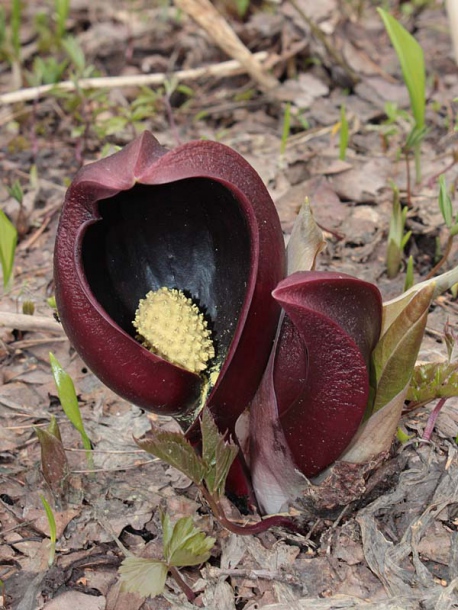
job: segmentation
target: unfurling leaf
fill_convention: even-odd
[[[308,198],[306,198],[295,221],[287,248],[287,271],[289,275],[298,271],[308,271],[314,269],[317,256],[326,246],[326,242],[324,238],[323,233],[316,223],[313,214]]]
[[[390,448],[397,429],[409,386],[415,363],[423,336],[429,307],[434,291],[434,285],[428,285],[413,297],[380,340],[373,353],[374,374],[376,385],[376,394],[372,414],[360,428],[340,460],[352,463],[366,463]]]
[[[407,306],[413,297],[427,286],[433,286],[433,292],[432,301],[446,291],[452,288],[458,281],[458,266],[438,276],[417,284],[401,295],[383,304],[383,322],[381,335],[383,336],[393,322]]]
[[[426,286],[426,287],[414,296],[406,307],[389,328],[378,343],[373,353],[373,361],[376,384],[376,393],[373,411],[378,411],[391,401],[410,381],[425,329],[428,311],[434,292],[434,285]]]
[[[164,589],[168,571],[167,567],[162,561],[153,559],[137,557],[126,557],[122,562],[119,568],[119,572],[121,576],[121,591],[137,593],[144,597],[154,597],[162,593]]]
[[[190,478],[196,485],[200,485],[205,475],[206,468],[202,459],[200,458],[191,444],[181,433],[162,431],[154,428],[146,439],[136,440],[137,445],[142,449],[155,456],[177,469]]]
[[[211,495],[219,497],[223,495],[227,476],[230,468],[238,452],[238,447],[234,444],[226,441],[219,431],[208,409],[203,410],[201,422],[202,444],[202,457],[206,466],[205,479],[206,486]]]
[[[415,403],[424,404],[440,398],[446,398],[458,396],[458,363],[427,363],[416,366],[407,395],[407,400],[412,401]]]
[[[164,555],[167,565],[177,567],[198,565],[205,562],[209,559],[211,550],[215,542],[214,538],[206,536],[206,534],[194,526],[192,517],[186,517],[180,518],[172,527],[168,514],[164,514],[161,519],[162,523],[163,533]]]

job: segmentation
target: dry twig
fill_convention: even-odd
[[[0,106],[14,103],[34,100],[54,91],[75,91],[77,87],[81,89],[119,88],[137,86],[158,86],[163,84],[172,77],[177,81],[189,81],[212,77],[219,78],[224,78],[245,73],[246,69],[239,61],[232,60],[225,62],[200,68],[177,71],[167,74],[163,73],[109,77],[82,78],[76,82],[68,80],[52,85],[44,85],[22,89],[12,92],[0,95]],[[265,52],[260,52],[251,56],[258,62],[264,61],[269,55]]]
[[[235,33],[230,25],[211,3],[210,0],[175,0],[175,5],[185,12],[197,22],[223,51],[236,60],[243,66],[248,74],[257,82],[261,89],[268,90],[275,88],[279,85],[278,80],[264,69],[257,56],[252,54]]]
[[[0,328],[13,329],[23,331],[43,331],[61,334],[64,332],[62,326],[53,319],[45,316],[40,316],[21,314],[9,312],[0,312]]]

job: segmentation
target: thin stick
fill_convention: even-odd
[[[446,7],[448,15],[449,25],[450,32],[453,44],[454,50],[454,55],[456,63],[458,64],[458,3],[454,0],[446,0]]]
[[[81,79],[76,82],[68,80],[52,85],[43,85],[36,87],[31,87],[0,95],[0,106],[14,103],[34,100],[56,91],[74,91],[78,88],[82,89],[119,88],[137,86],[158,86],[163,84],[172,77],[178,81],[196,80],[205,77],[225,78],[245,73],[246,69],[239,61],[231,60],[226,62],[199,68],[168,73],[124,76],[87,78]],[[267,59],[269,53],[262,51],[251,56],[259,62]]]
[[[9,312],[0,312],[0,328],[6,328],[24,331],[45,331],[60,334],[64,333],[62,326],[53,319],[45,316],[39,316],[13,313]]]
[[[268,90],[275,88],[279,85],[278,80],[264,69],[256,56],[252,54],[235,33],[230,25],[212,4],[209,0],[175,0],[175,5],[185,12],[199,24],[222,50],[241,64],[249,75],[257,82],[261,89]]]

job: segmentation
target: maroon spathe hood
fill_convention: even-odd
[[[165,287],[179,289],[192,298],[205,313],[215,337],[217,357],[222,364],[221,372],[208,400],[220,429],[232,429],[238,416],[254,395],[267,362],[279,317],[280,305],[269,295],[284,275],[284,244],[278,216],[273,203],[259,176],[242,157],[224,145],[208,141],[191,142],[170,151],[163,148],[149,132],[145,132],[120,152],[84,167],[76,176],[67,193],[58,229],[55,251],[55,274],[57,307],[64,327],[76,350],[99,378],[119,395],[146,409],[182,418],[193,413],[202,389],[202,378],[154,355],[137,342],[132,323],[139,300],[149,291]]]

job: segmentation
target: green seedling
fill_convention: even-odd
[[[406,273],[404,285],[404,291],[406,291],[410,289],[414,284],[414,262],[413,257],[414,256],[410,255],[407,262],[406,269]]]
[[[206,500],[216,518],[222,526],[236,534],[252,534],[264,531],[273,526],[280,525],[295,529],[288,518],[273,516],[256,523],[242,526],[229,520],[225,515],[222,500],[224,494],[226,479],[230,469],[237,456],[238,450],[237,446],[231,442],[225,440],[224,436],[220,434],[209,410],[204,408],[200,422],[202,439],[202,450],[200,456],[183,434],[175,432],[169,432],[154,428],[148,435],[146,439],[136,440],[139,447],[184,473],[199,489]]]
[[[404,81],[408,90],[414,125],[406,141],[404,148],[406,156],[412,151],[414,152],[417,184],[421,181],[421,167],[420,163],[421,143],[426,133],[425,120],[426,91],[425,84],[425,66],[423,50],[413,36],[393,17],[383,9],[377,8],[397,55],[400,63]]]
[[[55,557],[55,550],[57,538],[57,531],[56,524],[53,512],[49,504],[44,496],[40,495],[40,499],[45,510],[48,522],[50,533],[50,551],[48,561],[48,565],[51,566],[53,565]]]
[[[423,406],[435,400],[439,400],[429,417],[422,436],[423,440],[430,440],[436,422],[440,412],[448,399],[458,395],[458,363],[457,336],[451,329],[447,322],[444,329],[444,336],[447,353],[447,358],[442,362],[425,363],[416,366],[414,372],[407,395],[410,410]]]
[[[346,115],[346,111],[345,106],[346,105],[342,104],[340,112],[340,126],[339,149],[339,159],[344,161],[346,157],[346,153],[348,145],[349,137],[349,128],[348,121]]]
[[[90,471],[94,469],[92,450],[92,446],[89,438],[85,430],[80,411],[73,381],[68,373],[66,373],[54,355],[51,352],[49,355],[52,372],[57,390],[59,399],[62,407],[67,417],[75,428],[80,434],[83,446],[86,451],[86,457]]]
[[[130,556],[124,559],[119,569],[121,577],[121,590],[136,593],[144,597],[155,597],[164,591],[167,576],[169,572],[186,595],[189,602],[194,600],[195,594],[179,573],[178,568],[198,565],[206,562],[209,558],[216,539],[208,536],[194,526],[191,516],[180,518],[174,525],[167,514],[161,514],[161,520],[163,535],[163,559],[155,559]]]
[[[406,206],[401,206],[398,188],[392,183],[393,195],[393,205],[389,229],[386,260],[387,270],[387,274],[389,278],[395,278],[399,271],[402,263],[403,251],[411,235],[411,231],[405,232],[405,227],[408,210]]]
[[[458,233],[458,214],[454,215],[452,201],[447,186],[445,176],[443,173],[439,178],[439,193],[438,204],[443,218],[448,231],[447,241],[442,255],[440,255],[440,242],[438,237],[437,244],[438,261],[429,273],[427,277],[430,278],[434,276],[447,260],[452,248],[453,242],[455,237]]]
[[[45,58],[36,57],[33,62],[33,67],[32,72],[27,73],[26,78],[31,86],[38,86],[44,84],[55,84],[62,80],[63,76],[68,65],[68,60],[64,60],[60,62],[53,56]]]
[[[250,5],[250,0],[235,0],[236,10],[237,8],[237,13],[241,19],[242,18],[246,15]]]
[[[3,59],[8,61],[12,64],[15,62],[20,63],[21,57],[20,24],[21,26],[22,11],[21,0],[12,0],[10,21],[7,25],[5,11],[4,7],[0,7],[0,53]]]
[[[17,231],[15,227],[8,218],[4,212],[0,209],[0,261],[3,277],[3,285],[5,289],[8,285],[12,276],[14,264],[15,253],[17,242]]]
[[[397,428],[396,436],[397,440],[402,444],[406,443],[414,437],[410,435],[409,435],[400,427]]]
[[[286,151],[287,142],[290,134],[291,126],[291,104],[288,102],[285,107],[282,130],[280,153],[281,157],[283,157]]]
[[[58,41],[62,41],[66,33],[66,23],[69,15],[70,5],[70,0],[55,0],[54,4],[55,6],[55,11],[54,15],[55,23],[55,29],[56,37]]]
[[[23,202],[23,197],[24,195],[22,187],[19,181],[20,180],[15,180],[9,188],[8,186],[8,192],[12,198],[13,197],[21,206]]]

